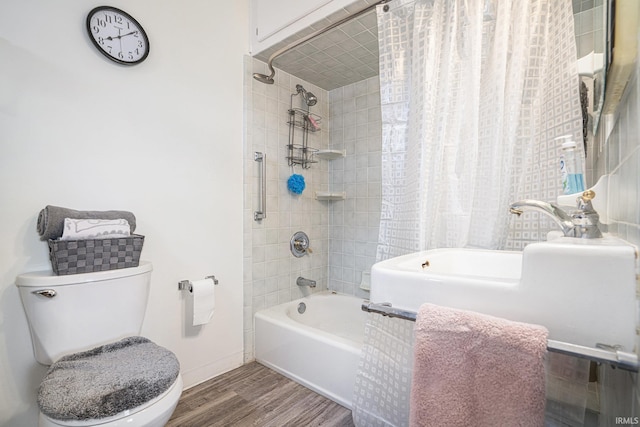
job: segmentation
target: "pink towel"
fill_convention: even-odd
[[[477,313],[427,304],[423,304],[418,312],[415,329],[415,346],[410,411],[410,426],[453,427],[458,426],[494,427],[499,426],[543,426],[545,409],[545,379],[544,358],[546,351],[548,331],[542,326],[520,323]]]

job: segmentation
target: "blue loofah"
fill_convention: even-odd
[[[304,177],[298,174],[293,174],[288,178],[287,184],[288,190],[296,194],[301,194],[305,188],[305,184]]]

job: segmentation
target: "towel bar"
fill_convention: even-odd
[[[258,152],[254,152],[254,161],[259,162],[261,170],[260,175],[260,210],[254,212],[254,221],[260,221],[266,218],[266,158],[266,153]]]
[[[633,372],[639,372],[640,366],[637,354],[623,351],[618,347],[601,344],[596,344],[596,348],[587,347],[579,345],[552,340],[547,340],[547,350],[551,352],[559,353],[589,360],[600,363],[606,363],[618,368]],[[361,307],[363,311],[379,314],[389,317],[413,321],[416,320],[417,313],[393,307],[388,303],[375,304],[365,300]]]
[[[192,293],[192,285],[191,281],[187,280],[181,280],[178,284],[178,290],[187,290]],[[219,282],[214,275],[209,275],[211,276],[206,276],[205,279],[212,279],[214,283],[214,285],[218,285]]]

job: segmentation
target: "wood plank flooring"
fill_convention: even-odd
[[[241,367],[184,391],[173,415],[166,427],[243,427],[247,426],[270,427],[353,427],[351,411],[256,362],[252,362]]]

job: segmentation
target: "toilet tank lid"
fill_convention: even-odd
[[[58,276],[54,274],[51,270],[38,271],[25,273],[18,275],[16,279],[16,286],[21,287],[47,287],[68,285],[110,280],[138,275],[150,272],[153,270],[151,262],[147,261],[140,261],[139,266],[120,269],[102,271]]]

